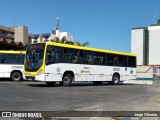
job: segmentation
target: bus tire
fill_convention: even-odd
[[[112,79],[111,85],[112,83],[112,85],[116,85],[119,84],[120,79],[119,74],[113,74]]]
[[[63,82],[63,86],[71,86],[73,78],[72,77],[70,74],[68,74],[64,76],[62,82]]]
[[[101,85],[103,83],[100,81],[93,81],[93,84],[96,85]]]
[[[46,82],[47,86],[53,87],[56,83],[57,82]]]
[[[22,74],[19,72],[13,72],[11,75],[11,79],[14,81],[21,81],[22,79]]]

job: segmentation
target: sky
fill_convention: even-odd
[[[9,27],[14,25],[19,26],[28,26],[29,32],[30,33],[34,34],[51,33],[53,28],[55,28],[56,24],[56,17],[60,18],[59,19],[60,31],[64,32],[68,32],[68,33],[73,35],[73,40],[74,42],[78,40],[83,44],[86,40],[90,43],[89,47],[99,48],[120,51],[127,52],[131,52],[131,29],[137,27],[146,27],[154,23],[160,18],[160,0],[0,0],[0,25]]]

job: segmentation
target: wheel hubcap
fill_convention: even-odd
[[[118,83],[118,77],[114,77],[115,84],[116,83]]]
[[[69,80],[66,76],[64,79],[64,83],[68,83],[69,81]]]
[[[19,76],[17,75],[15,75],[14,78],[15,80],[19,80]]]

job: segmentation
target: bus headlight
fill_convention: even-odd
[[[37,74],[38,75],[40,75],[42,71],[41,69]]]

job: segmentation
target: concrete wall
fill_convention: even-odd
[[[144,39],[144,29],[132,29],[131,34],[131,53],[137,54],[137,65],[143,65],[143,63],[144,59],[142,58],[144,58],[143,54],[144,56],[144,45],[143,47]]]
[[[148,27],[149,33],[149,65],[159,65],[160,63],[160,26],[150,26],[152,27]]]
[[[15,33],[15,42],[23,42],[21,43],[25,42],[23,43],[28,43],[28,27],[24,26],[16,26],[14,27]]]
[[[153,77],[153,67],[151,66],[137,66],[137,79],[145,79],[146,77],[146,80],[154,78]]]
[[[131,84],[141,84],[156,85],[160,85],[160,66],[151,66],[147,65],[149,66],[137,66],[137,73],[136,77],[137,77],[134,81],[133,79],[126,81],[127,85],[128,83]]]

